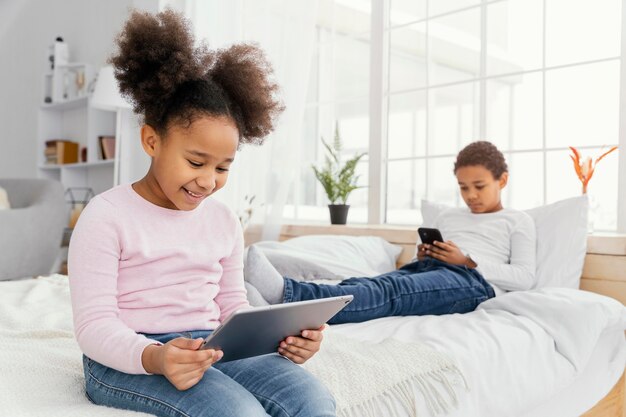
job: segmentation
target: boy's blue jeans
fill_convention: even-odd
[[[397,270],[371,278],[350,278],[336,285],[319,285],[314,283],[300,282],[285,277],[284,302],[289,302],[345,295],[354,295],[354,300],[330,320],[330,324],[358,322],[389,316],[428,315],[438,315],[473,311],[480,303],[495,296],[494,291],[478,271],[462,266],[453,265],[430,258],[410,263]]]
[[[273,354],[223,363],[217,363],[206,371],[202,380],[186,391],[179,391],[162,375],[133,375],[120,372],[105,366],[85,356],[83,362],[88,397],[95,404],[171,417],[314,417],[335,417],[335,402],[327,388],[306,370],[277,354]],[[197,338],[207,336],[211,331],[195,331],[183,333],[149,334],[145,336],[163,343],[178,337]]]

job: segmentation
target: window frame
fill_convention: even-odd
[[[622,0],[621,41],[619,56],[578,62],[562,65],[546,66],[546,0],[543,0],[543,37],[542,66],[536,69],[491,75],[486,75],[487,45],[487,6],[507,0],[483,0],[478,4],[457,9],[429,17],[427,9],[425,18],[391,26],[387,25],[391,0],[372,0],[371,9],[370,80],[370,94],[369,117],[370,122],[369,157],[368,224],[386,224],[387,183],[386,178],[388,163],[394,161],[442,158],[449,155],[429,155],[427,151],[425,156],[387,159],[389,101],[394,95],[425,90],[427,98],[431,89],[474,82],[479,83],[479,137],[486,137],[487,115],[487,106],[486,93],[488,80],[510,76],[542,73],[542,147],[538,149],[510,150],[503,152],[506,156],[517,153],[541,152],[543,163],[543,203],[547,202],[547,156],[549,152],[562,150],[567,151],[567,147],[547,147],[546,130],[546,95],[545,80],[547,71],[584,65],[618,60],[620,64],[619,117],[618,144],[608,144],[620,146],[618,166],[617,233],[626,233],[626,143],[626,66],[624,60],[626,51],[626,0]],[[426,86],[417,88],[389,91],[389,66],[390,30],[425,22],[459,12],[479,8],[481,17],[480,28],[480,40],[481,44],[479,77],[431,86],[426,78]],[[598,148],[595,145],[578,147],[581,149]],[[428,56],[429,41],[427,42],[425,55]]]

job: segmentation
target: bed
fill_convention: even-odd
[[[532,417],[551,416],[624,417],[626,348],[624,333],[626,324],[626,256],[626,236],[588,236],[581,288],[586,291],[570,290],[563,295],[565,303],[572,307],[581,301],[578,295],[603,295],[589,304],[619,301],[622,305],[621,311],[615,310],[614,322],[596,330],[599,334],[593,345],[587,361],[572,371],[568,364],[559,369],[553,356],[540,357],[546,361],[541,363],[538,354],[540,347],[536,342],[546,336],[546,332],[535,333],[537,322],[523,322],[529,318],[518,311],[520,321],[514,325],[525,334],[514,333],[508,340],[500,336],[511,330],[509,317],[498,317],[506,307],[493,305],[470,314],[441,317],[412,317],[388,318],[365,323],[336,326],[341,332],[363,340],[393,337],[403,340],[420,340],[456,358],[474,389],[462,399],[458,408],[447,416],[515,416]],[[396,263],[400,266],[411,260],[415,252],[416,233],[413,227],[371,226],[284,225],[281,230],[280,240],[285,241],[299,236],[328,235],[377,236],[404,248]],[[509,375],[528,376],[526,391],[511,395],[517,385],[501,373],[506,368]],[[532,297],[536,293],[520,294],[522,303],[528,299],[529,307],[552,299],[560,290],[547,288],[545,298],[533,302]],[[477,341],[477,335],[481,335],[484,361],[469,359],[477,352],[468,347],[468,341]],[[572,342],[583,345],[585,337],[576,335],[576,325],[585,326],[594,324],[582,322],[570,323],[572,332]],[[494,387],[504,387],[501,401],[485,400]],[[260,240],[260,228],[247,230],[247,245]],[[539,325],[546,327],[560,325],[549,318]],[[525,369],[511,367],[511,360],[519,360]],[[545,338],[547,343],[553,341],[554,333]],[[551,313],[556,316],[565,306],[556,309]],[[571,310],[572,314],[585,309],[576,307]],[[423,408],[417,415],[429,415]],[[489,363],[488,370],[480,363]],[[552,365],[551,372],[544,373]],[[552,314],[548,311],[541,314]]]
[[[332,332],[366,342],[392,338],[407,342],[417,340],[452,357],[467,380],[469,390],[460,390],[456,407],[443,415],[454,417],[541,417],[546,416],[623,417],[624,387],[626,309],[614,299],[585,291],[566,289],[548,289],[525,294],[521,293],[484,303],[476,312],[462,315],[386,318],[364,323],[333,326]],[[95,406],[84,397],[80,352],[72,334],[71,312],[66,276],[56,275],[19,281],[0,282],[0,414],[10,416],[133,416],[141,414]],[[624,300],[623,286],[626,257],[626,238],[590,237],[582,286]],[[286,225],[282,228],[281,241],[304,235],[368,235],[379,236],[404,248],[397,262],[402,265],[412,257],[415,243],[414,228]],[[418,389],[413,392],[420,407],[405,416],[428,416],[433,414],[419,401]],[[259,239],[258,229],[253,227],[246,232],[247,244]],[[389,358],[399,362],[403,358]]]

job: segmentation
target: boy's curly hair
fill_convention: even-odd
[[[273,73],[272,67],[258,46],[251,44],[239,44],[223,50],[211,51],[203,44],[195,48],[189,22],[176,12],[168,9],[155,15],[145,12],[133,11],[116,41],[119,51],[108,60],[114,67],[121,94],[131,101],[136,113],[143,115],[145,123],[151,126],[160,134],[165,134],[171,122],[186,122],[188,127],[197,117],[205,115],[214,116],[226,116],[233,119],[239,131],[240,143],[262,144],[264,137],[273,130],[276,117],[284,110],[283,104],[275,96],[279,88],[270,78]]]
[[[495,145],[487,141],[477,141],[468,145],[459,152],[454,167],[454,173],[456,174],[457,170],[462,167],[479,165],[483,166],[490,171],[495,179],[500,179],[503,173],[508,172],[508,168],[503,154],[499,151]]]

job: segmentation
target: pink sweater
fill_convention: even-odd
[[[121,185],[94,197],[82,213],[71,238],[68,260],[69,276],[76,338],[83,352],[93,360],[123,372],[133,374],[146,374],[140,359],[144,348],[155,341],[137,333],[163,333],[194,330],[212,329],[237,309],[249,307],[243,280],[243,235],[238,218],[224,205],[210,198],[192,211],[171,210],[154,205],[137,194],[130,185]]]

